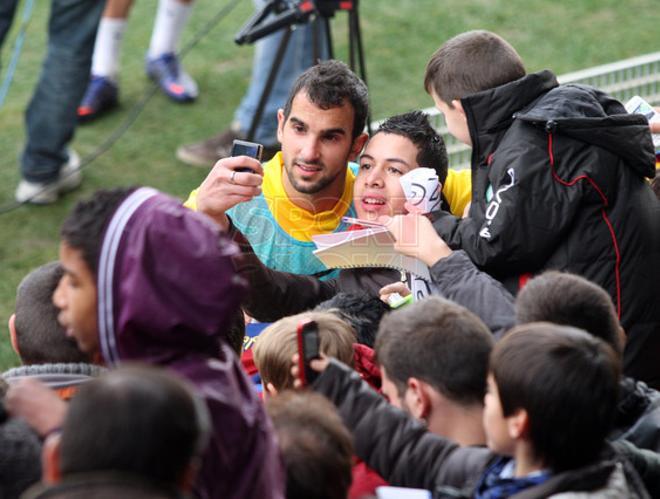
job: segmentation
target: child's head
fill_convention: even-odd
[[[602,449],[613,420],[618,397],[618,390],[621,366],[618,357],[610,346],[579,329],[547,323],[533,323],[515,327],[495,346],[491,355],[487,394],[485,398],[484,424],[489,446],[493,452],[516,457],[518,449],[524,446],[530,450],[532,459],[555,472],[587,465],[595,461]]]
[[[65,335],[65,331],[58,322],[58,309],[54,306],[52,298],[55,289],[64,272],[58,262],[52,262],[34,269],[22,280],[17,290],[15,314],[10,318],[9,327],[13,345],[23,364],[68,363],[88,362],[87,356],[80,351],[73,340]]]
[[[460,34],[445,42],[432,56],[427,65],[424,82],[425,89],[433,98],[437,108],[445,115],[449,132],[461,142],[471,144],[465,116],[460,100],[469,95],[505,84],[525,76],[525,69],[521,58],[512,46],[496,34],[486,31],[476,30]]]
[[[54,478],[84,473],[115,471],[136,475],[160,485],[187,488],[191,485],[193,467],[208,445],[210,419],[206,405],[195,393],[194,388],[166,370],[137,365],[132,367],[122,367],[83,385],[69,406],[59,442],[51,443],[45,453],[48,474]]]
[[[440,182],[444,184],[447,175],[448,163],[447,151],[443,140],[430,123],[427,115],[421,111],[413,111],[393,116],[384,121],[373,136],[381,133],[400,136],[406,138],[414,144],[418,151],[416,166],[430,168],[436,171]]]
[[[227,339],[227,328],[238,307],[246,283],[235,274],[233,258],[240,250],[223,236],[208,218],[183,207],[179,201],[150,188],[97,191],[90,199],[78,203],[64,222],[61,231],[60,260],[64,274],[53,296],[54,303],[60,309],[59,320],[83,351],[110,365],[129,360],[161,360],[192,351],[216,357],[224,347],[217,341]]]
[[[368,142],[359,160],[360,168],[354,184],[354,203],[358,217],[364,219],[371,219],[381,215],[391,216],[405,213],[404,205],[406,200],[400,181],[401,176],[419,167],[433,168],[437,173],[440,183],[444,183],[447,173],[447,155],[445,145],[442,139],[429,123],[428,116],[420,111],[414,111],[392,117],[385,121]]]
[[[352,480],[352,466],[353,448],[351,434],[344,425],[335,407],[322,395],[309,391],[299,392],[290,390],[277,397],[268,400],[266,407],[273,423],[286,468],[286,499],[316,498],[323,499],[345,499]]]
[[[263,384],[268,393],[276,393],[289,388],[293,388],[294,380],[290,373],[292,356],[297,352],[297,327],[303,320],[312,320],[317,323],[320,343],[320,352],[328,356],[334,357],[346,364],[353,365],[353,345],[356,341],[355,333],[343,320],[329,312],[316,312],[310,311],[281,319],[264,329],[255,342],[254,351],[254,361],[262,379]]]
[[[483,401],[489,356],[493,342],[491,333],[479,318],[468,310],[452,302],[435,297],[431,297],[390,313],[382,320],[376,341],[376,356],[382,368],[383,390],[393,405],[404,408],[416,415],[413,380],[427,384],[452,403],[464,406],[481,405]]]
[[[99,258],[103,241],[103,234],[112,216],[118,207],[135,188],[121,188],[110,190],[100,190],[87,200],[77,203],[61,226],[60,261],[64,274],[53,296],[54,303],[60,309],[59,320],[61,325],[65,327],[67,336],[74,337],[81,351],[91,355],[97,354],[99,350],[97,311],[97,275]]]
[[[599,286],[578,275],[554,271],[547,271],[532,279],[526,284],[517,296],[515,305],[516,323],[521,324],[536,322],[547,322],[579,328],[603,340],[614,348],[616,352],[621,353],[624,336],[616,311],[609,294]]]
[[[346,293],[342,292],[319,304],[315,309],[317,311],[326,311],[336,315],[348,323],[355,331],[357,338],[357,342],[367,346],[373,348],[376,336],[380,322],[383,317],[391,309],[379,297],[363,293],[359,294],[355,293]]]

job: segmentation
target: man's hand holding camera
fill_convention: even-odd
[[[260,194],[263,177],[263,168],[257,159],[246,156],[238,156],[220,159],[200,186],[197,196],[197,210],[212,218],[219,225],[222,230],[228,230],[229,222],[225,211],[240,203],[247,201]]]

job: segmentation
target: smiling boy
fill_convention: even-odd
[[[404,212],[406,199],[400,181],[401,176],[418,167],[432,168],[436,171],[441,185],[447,177],[447,158],[444,143],[430,124],[426,115],[418,110],[387,119],[369,141],[359,161],[359,168],[352,191],[355,208],[358,218],[375,219],[383,215],[392,215]],[[377,297],[382,286],[401,280],[401,271],[378,267],[368,268],[342,269],[337,278],[324,281],[308,276],[297,275],[271,270],[261,263],[241,232],[231,225],[229,234],[242,247],[243,255],[238,264],[239,273],[249,281],[251,290],[243,304],[247,313],[258,320],[268,322],[309,309],[340,292],[366,292]],[[428,283],[424,282],[425,294],[429,294]],[[410,283],[412,277],[407,276]]]

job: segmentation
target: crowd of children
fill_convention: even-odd
[[[6,372],[0,428],[0,496],[34,498],[371,498],[403,486],[432,498],[660,497],[660,308],[655,285],[660,281],[660,205],[651,188],[655,158],[648,122],[595,88],[559,84],[550,70],[528,75],[515,49],[493,32],[471,31],[450,39],[429,59],[424,84],[455,137],[473,147],[472,168],[467,174],[448,169],[446,147],[423,113],[414,111],[389,118],[370,138],[363,131],[367,114],[367,86],[342,63],[327,60],[307,70],[297,79],[278,118],[279,153],[265,164],[245,156],[222,158],[184,204],[147,186],[104,190],[77,204],[62,224],[59,260],[34,270],[19,287],[15,314],[9,321],[12,343],[24,365]],[[384,225],[394,239],[394,250],[423,262],[430,269],[426,276],[385,268],[326,269],[314,258],[313,236],[361,229],[360,223]],[[423,215],[406,201],[400,177],[419,168],[434,169],[441,185],[442,209]],[[312,324],[318,333],[318,356],[300,359],[305,346],[299,330]],[[255,320],[270,323],[244,347]],[[394,294],[414,298],[396,310],[389,305]]]

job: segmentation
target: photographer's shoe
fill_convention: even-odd
[[[106,112],[118,106],[118,86],[108,78],[99,76],[92,75],[91,79],[84,96],[77,110],[78,121],[81,123],[86,123],[94,120]]]
[[[45,205],[54,203],[59,199],[59,195],[76,189],[82,183],[82,173],[80,169],[80,158],[76,152],[70,149],[69,152],[69,159],[60,170],[57,180],[49,183],[33,182],[23,179],[18,184],[15,194],[16,201],[23,203],[27,203],[39,205]]]
[[[158,83],[161,89],[168,97],[176,102],[191,102],[197,98],[199,93],[196,82],[182,68],[175,53],[167,53],[153,59],[147,58],[146,65],[146,72],[149,77]]]

